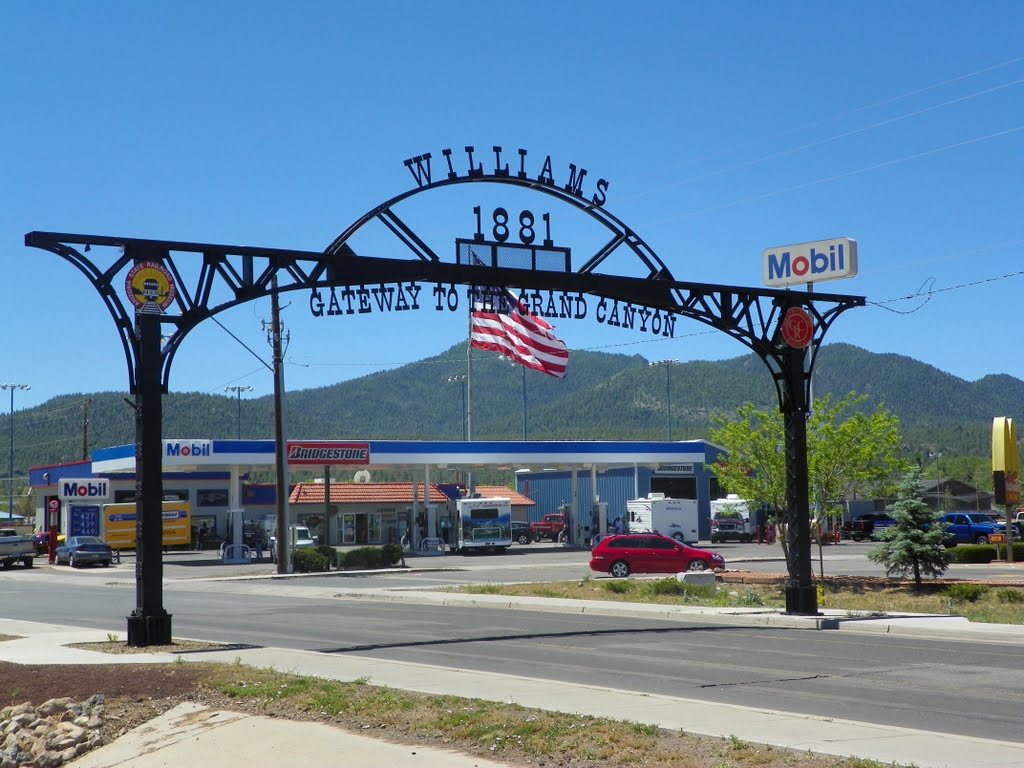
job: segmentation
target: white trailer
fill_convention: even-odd
[[[664,494],[652,494],[647,497],[626,502],[628,532],[654,532],[671,537],[683,543],[696,544],[699,540],[698,505],[697,500],[685,499],[665,498]]]

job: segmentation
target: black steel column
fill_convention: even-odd
[[[161,425],[162,419],[161,380],[161,315],[157,313],[141,312],[136,315],[137,362],[136,425],[136,608],[127,618],[127,645],[134,646],[164,645],[172,643],[171,616],[164,610],[162,602],[162,487]]]
[[[785,438],[786,468],[787,544],[796,569],[790,568],[790,582],[785,590],[787,614],[806,615],[818,615],[817,594],[813,579],[810,529],[807,448],[807,419],[809,411],[804,368],[805,349],[796,349],[781,354],[783,392],[782,405]]]

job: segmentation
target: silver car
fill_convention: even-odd
[[[88,564],[99,564],[105,567],[109,567],[113,559],[112,548],[97,536],[73,536],[67,538],[64,543],[56,548],[55,554],[56,564],[68,564],[72,567],[77,567]]]

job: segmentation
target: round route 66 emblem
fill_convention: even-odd
[[[783,338],[788,345],[794,348],[801,349],[809,345],[813,337],[813,325],[810,315],[803,309],[799,307],[792,307],[786,311],[781,324],[781,330]]]

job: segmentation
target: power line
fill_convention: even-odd
[[[762,138],[698,158],[702,160],[714,159],[728,153],[760,145],[830,123],[845,119],[856,114],[905,100],[939,88],[959,82],[1024,61],[1024,56],[1020,56],[992,65],[906,92],[902,94],[866,104],[785,130],[768,137]],[[848,132],[790,150],[786,150],[728,168],[710,172],[676,182],[665,184],[620,199],[630,200],[639,198],[694,181],[711,177],[760,163],[765,160],[791,153],[821,144],[849,134]],[[1017,84],[1022,81],[1018,80],[1012,82],[974,93],[916,112],[881,122],[852,132],[863,132],[872,128],[946,106],[960,101]]]
[[[768,161],[784,157],[833,142],[928,113],[939,109],[1024,83],[1024,79],[1016,80],[952,99],[941,103],[876,122],[866,126],[849,130],[818,140],[768,154],[761,157],[666,184],[651,190],[631,196],[625,199],[634,199],[658,192],[755,166]]]
[[[738,199],[718,205],[692,211],[662,219],[657,223],[667,223],[704,214],[727,209],[746,203],[769,199],[780,195],[863,174],[970,145],[1024,131],[1024,124],[1015,127],[912,154],[877,163],[864,167],[777,189],[773,191]]]

